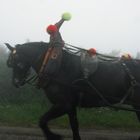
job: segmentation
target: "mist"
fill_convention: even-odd
[[[13,1],[5,0],[0,0],[0,44],[7,42],[12,45],[19,44],[26,42],[26,40],[35,41],[42,41],[49,42],[49,35],[44,31],[48,25],[56,23],[61,17],[62,13],[66,12],[70,12],[72,15],[72,20],[65,22],[60,31],[63,37],[64,41],[73,45],[84,48],[95,48],[101,53],[106,53],[116,50],[121,51],[121,53],[129,53],[134,56],[140,51],[140,7],[139,9],[140,1],[138,0],[116,0],[118,1],[110,0],[88,0],[84,1],[66,0],[68,1],[62,0],[57,1],[55,0],[48,1],[50,0],[11,0]]]

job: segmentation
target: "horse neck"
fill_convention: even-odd
[[[32,63],[32,68],[37,72],[35,73],[39,73],[40,70],[44,59],[45,55],[47,51],[47,47],[46,44],[42,44],[42,46],[35,52],[34,61]],[[44,47],[44,45],[45,45],[45,46]]]
[[[42,64],[42,63],[44,56],[44,55],[47,50],[48,43],[40,42],[32,42],[34,43],[29,43],[25,44],[25,47],[23,47],[25,51],[24,51],[26,54],[28,61],[33,69],[37,72],[35,73],[38,73]],[[27,46],[27,50],[26,48]]]
[[[36,72],[37,73],[39,73],[40,69],[42,65],[42,63],[44,59],[44,57],[47,51],[48,45],[48,43],[41,42],[39,43],[32,43],[28,44],[26,52],[29,57],[28,59],[31,66]],[[65,71],[70,74],[70,72],[72,76],[73,74],[74,76],[77,73],[79,73],[80,65],[80,58],[77,56],[70,54],[63,50],[62,60],[61,63],[61,67],[65,66],[64,67],[63,71]],[[74,70],[75,71],[75,73],[75,74],[74,74],[73,73]],[[72,69],[73,69],[73,70],[72,72],[71,70]],[[69,67],[66,66],[69,65]],[[72,68],[70,69],[68,68]]]

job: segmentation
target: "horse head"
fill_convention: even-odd
[[[6,44],[7,48],[11,51],[10,52],[7,62],[7,65],[10,69],[11,67],[13,72],[12,81],[13,85],[18,88],[19,87],[25,84],[25,82],[30,72],[30,65],[29,60],[28,62],[26,58],[27,56],[21,52],[20,47],[19,48],[17,44],[16,47],[13,47],[7,43]]]

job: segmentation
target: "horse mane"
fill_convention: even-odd
[[[49,47],[48,46],[49,43],[43,42],[28,42],[30,43],[18,44],[15,46],[17,50],[21,51],[19,52],[31,51],[36,50],[34,51],[44,50]]]
[[[49,43],[43,42],[29,42],[27,43],[21,44],[17,44],[15,47],[18,53],[21,54],[22,54],[30,58],[34,58],[41,54],[43,54],[44,51],[45,53],[45,49],[46,51],[49,45]]]

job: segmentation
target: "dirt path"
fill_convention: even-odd
[[[111,130],[84,130],[86,131],[82,130],[81,129],[80,134],[83,140],[138,140],[138,136],[140,136],[140,133],[138,132],[126,132]],[[30,128],[12,127],[0,127],[0,140],[44,140],[42,132],[37,128]],[[65,136],[64,140],[69,140],[73,139],[71,137],[72,135],[70,130],[62,130],[54,129],[55,132],[63,135],[64,136]]]

